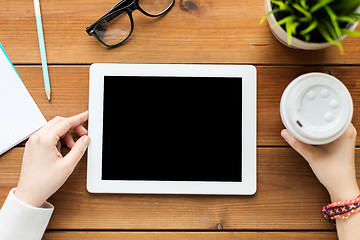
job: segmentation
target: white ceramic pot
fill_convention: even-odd
[[[334,45],[328,42],[320,43],[307,42],[294,37],[293,36],[291,41],[292,41],[291,45],[288,45],[287,40],[287,32],[280,26],[270,27],[275,25],[277,21],[273,13],[267,17],[267,19],[271,30],[276,39],[280,42],[286,46],[291,47],[289,48],[308,50],[316,50],[326,48],[331,46]],[[269,0],[265,0],[265,7],[266,13],[270,12],[272,10],[271,1]],[[358,23],[354,24],[348,29],[353,31],[356,27]],[[359,12],[360,8],[356,11]],[[341,40],[346,37],[345,35]]]

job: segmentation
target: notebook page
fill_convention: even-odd
[[[0,155],[11,148],[24,140],[46,123],[46,120],[29,93],[0,44]]]

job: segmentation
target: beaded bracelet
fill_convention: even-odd
[[[358,197],[353,200],[351,200],[341,201],[326,205],[323,207],[322,212],[323,216],[328,220],[331,220],[335,225],[335,220],[340,218],[342,219],[346,219],[355,214],[359,212],[360,212],[360,194]]]

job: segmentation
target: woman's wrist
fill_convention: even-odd
[[[360,190],[356,183],[354,186],[345,186],[342,188],[338,189],[335,191],[329,191],[330,197],[331,197],[331,201],[334,202],[342,201],[354,199],[360,195]]]
[[[28,205],[33,207],[40,208],[45,202],[37,199],[33,199],[25,194],[20,190],[16,189],[14,192],[15,197],[22,202]]]

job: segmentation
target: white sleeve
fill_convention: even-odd
[[[54,209],[53,205],[47,202],[40,208],[33,207],[26,204],[17,199],[14,194],[15,187],[10,192],[0,212],[0,240],[40,240],[44,233],[49,222]]]

